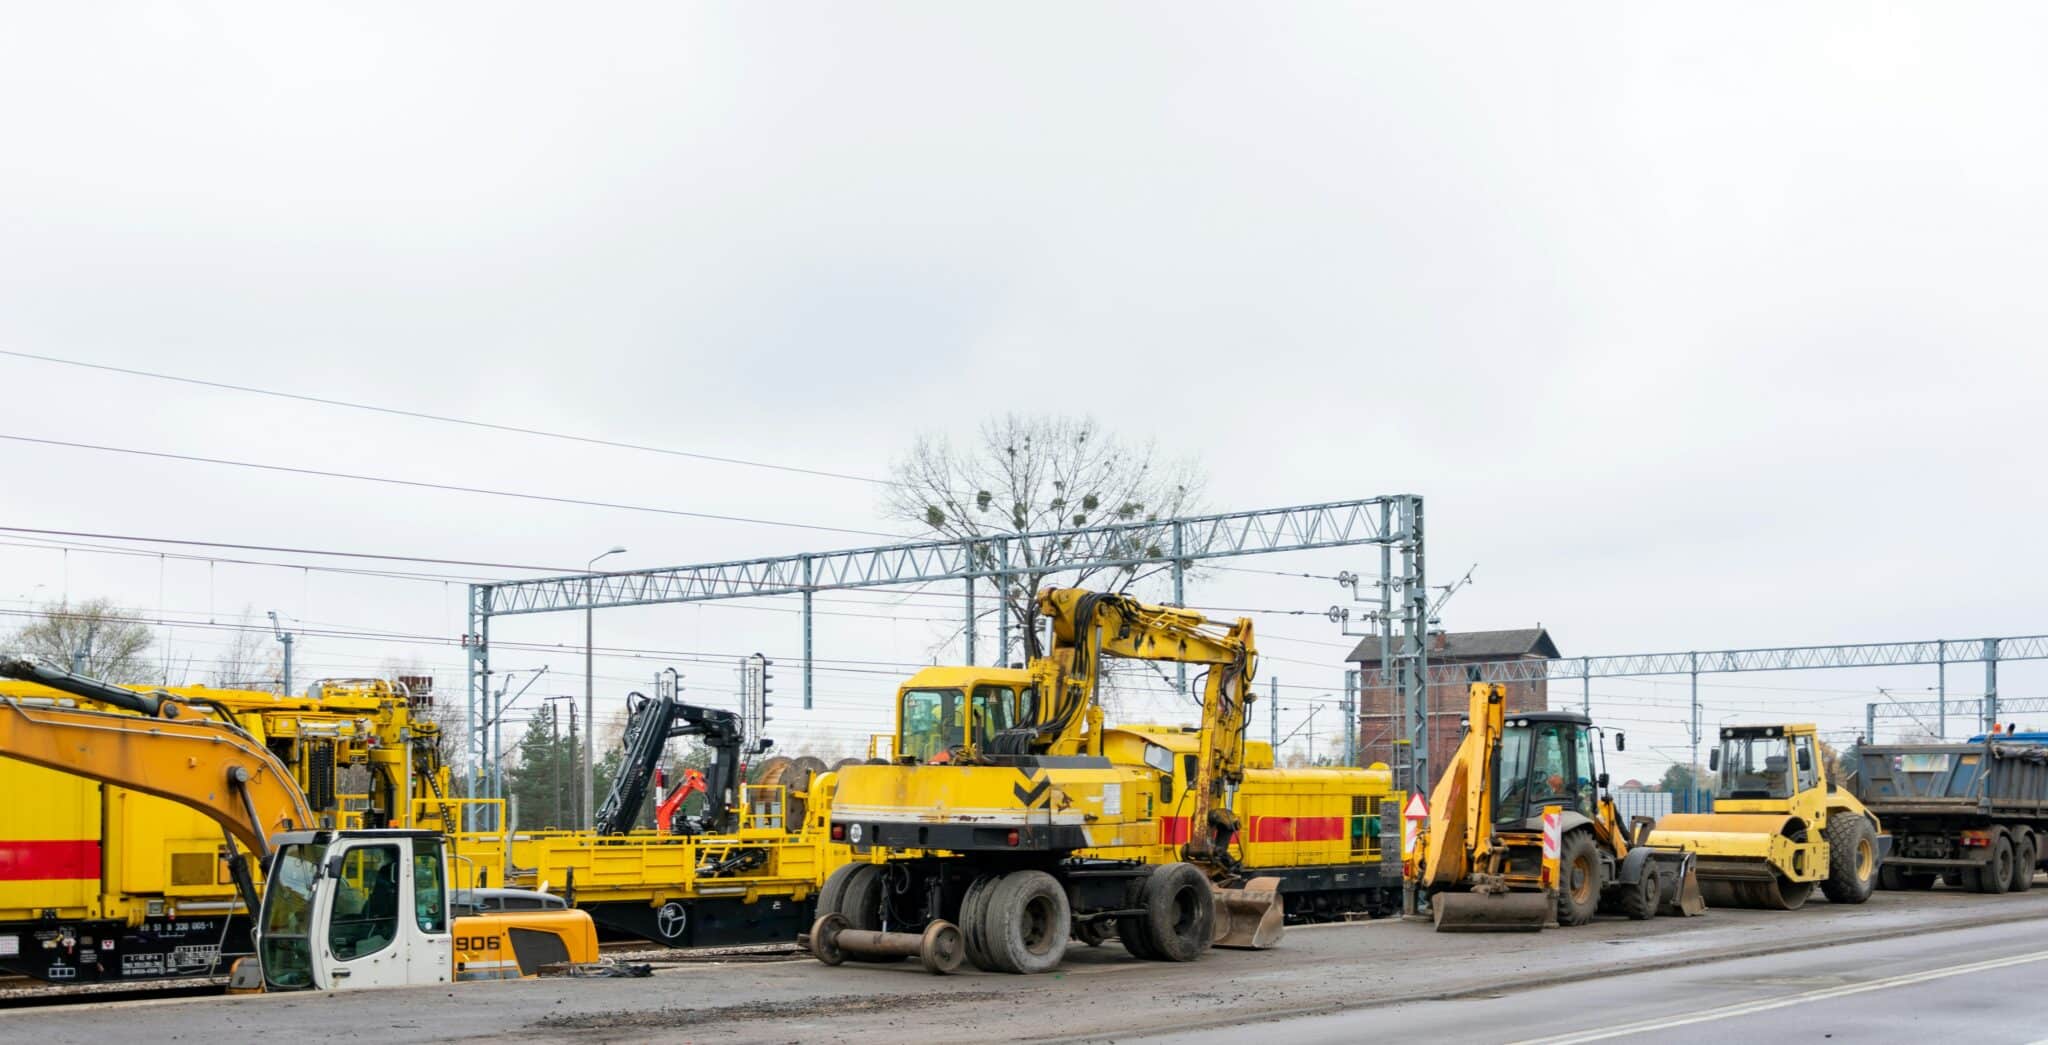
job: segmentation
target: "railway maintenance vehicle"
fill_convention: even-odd
[[[324,828],[290,769],[265,743],[201,701],[187,702],[167,693],[136,694],[110,686],[100,697],[125,708],[126,715],[0,695],[0,755],[183,805],[215,821],[228,844],[223,847],[228,872],[248,909],[257,911],[255,959],[236,963],[236,986],[263,990],[342,989],[531,976],[545,966],[593,967],[598,959],[595,927],[587,913],[570,909],[516,911],[451,918],[447,846],[440,831]],[[255,855],[265,871],[261,893],[243,850]],[[48,679],[77,685],[78,676],[54,672]]]
[[[1381,878],[1372,824],[1389,791],[1386,770],[1254,768],[1245,736],[1257,653],[1249,619],[1221,626],[1190,610],[1147,605],[1122,594],[1050,588],[1039,594],[1038,610],[1051,624],[1052,650],[1023,667],[938,667],[921,670],[899,687],[891,757],[843,767],[831,775],[830,830],[853,854],[824,884],[808,943],[824,961],[892,959],[926,946],[955,929],[962,956],[984,970],[1029,973],[1057,968],[1072,938],[1095,944],[1114,934],[1134,957],[1190,961],[1212,946],[1266,947],[1278,940],[1289,898],[1330,915],[1346,904],[1381,905],[1399,885]],[[1199,726],[1108,728],[1097,692],[1106,657],[1204,666]]]

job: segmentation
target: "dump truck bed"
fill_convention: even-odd
[[[1980,816],[1992,819],[2048,819],[2048,743],[1989,740],[1974,743],[1866,745],[1859,750],[1857,775],[1852,782],[1856,796],[1881,818],[1917,816]]]

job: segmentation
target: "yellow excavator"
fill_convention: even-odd
[[[1838,788],[1822,755],[1816,727],[1811,724],[1772,724],[1722,727],[1719,747],[1710,753],[1708,766],[1718,774],[1713,813],[1674,813],[1658,821],[1649,841],[1658,846],[1682,848],[1698,855],[1701,886],[1712,906],[1788,910],[1803,906],[1817,884],[1833,903],[1861,904],[1872,894],[1891,838],[1882,832],[1877,817],[1849,792]]]
[[[1637,818],[1633,835],[1623,829],[1610,794],[1598,732],[1584,714],[1555,711],[1507,713],[1504,685],[1476,682],[1470,685],[1466,733],[1433,793],[1428,826],[1408,867],[1428,898],[1437,931],[1533,931],[1554,925],[1584,925],[1602,910],[1644,920],[1658,913],[1688,917],[1705,911],[1691,853],[1644,844],[1648,818]],[[1545,820],[1555,814],[1547,842]]]
[[[57,669],[12,660],[0,662],[0,676],[22,679],[131,712],[90,711],[61,700],[0,696],[0,755],[183,804],[210,817],[222,827],[227,868],[256,921],[257,963],[238,963],[233,986],[251,990],[351,989],[522,977],[546,965],[593,968],[598,961],[595,927],[587,912],[569,909],[515,911],[453,918],[444,836],[436,832],[404,829],[323,830],[289,768],[222,711],[162,692],[140,693]],[[263,861],[261,891],[236,842]]]
[[[885,763],[846,766],[837,772],[830,823],[833,839],[853,846],[855,862],[831,875],[820,891],[818,921],[806,939],[822,960],[869,959],[923,953],[936,971],[954,950],[983,969],[1026,974],[1057,968],[1071,936],[1096,937],[1110,924],[1133,955],[1159,960],[1191,961],[1213,945],[1261,948],[1277,941],[1283,922],[1277,879],[1242,877],[1229,844],[1240,828],[1230,800],[1245,771],[1245,741],[1256,652],[1249,619],[1222,626],[1184,609],[1146,605],[1121,594],[1050,588],[1039,594],[1038,611],[1051,621],[1052,649],[1023,668],[936,668],[923,670],[900,690],[895,755]],[[1105,722],[1096,694],[1106,656],[1205,666],[1200,723],[1183,793],[1170,788],[1176,757],[1159,745],[1144,745],[1143,764],[1115,761],[1105,753]],[[1181,861],[1151,864],[1140,855],[1178,838]]]

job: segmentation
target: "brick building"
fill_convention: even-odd
[[[1460,721],[1468,709],[1468,676],[1464,665],[1480,662],[1519,659],[1557,659],[1561,654],[1545,628],[1525,629],[1431,634],[1427,660],[1429,710],[1431,787],[1456,749],[1461,738]],[[1379,637],[1366,637],[1346,659],[1357,664],[1360,672],[1360,751],[1364,765],[1379,761],[1394,765],[1393,740],[1400,735],[1400,695],[1391,678],[1382,678]],[[1547,681],[1507,683],[1507,711],[1548,710]]]

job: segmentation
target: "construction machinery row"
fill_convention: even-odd
[[[1109,593],[1050,588],[1038,598],[1051,648],[1022,667],[929,667],[896,691],[895,728],[858,763],[770,758],[743,782],[741,728],[731,712],[683,703],[675,684],[629,698],[622,764],[592,832],[518,831],[499,805],[454,798],[412,696],[384,683],[323,684],[304,699],[207,690],[138,692],[27,664],[0,669],[32,683],[0,690],[0,756],[0,771],[74,775],[25,783],[69,810],[0,840],[45,873],[0,875],[0,963],[46,979],[135,978],[214,969],[247,933],[269,988],[351,986],[529,974],[541,965],[586,966],[599,927],[681,946],[800,938],[827,963],[921,957],[928,968],[1036,972],[1057,968],[1070,944],[1119,943],[1139,959],[1191,961],[1212,946],[1268,948],[1286,921],[1393,913],[1407,884],[1441,931],[1583,925],[1599,914],[1696,916],[1712,905],[1796,909],[1817,885],[1834,902],[1861,903],[1878,883],[1915,888],[1926,874],[2013,882],[2038,859],[2048,766],[2038,747],[1994,738],[1932,770],[1913,753],[1869,749],[1854,788],[1831,778],[1812,725],[1727,726],[1710,763],[1721,773],[1714,812],[1621,822],[1609,788],[1603,731],[1575,712],[1509,712],[1500,685],[1474,683],[1462,743],[1432,794],[1432,815],[1406,854],[1381,830],[1405,804],[1385,767],[1281,769],[1247,734],[1257,656],[1250,620],[1227,623]],[[1196,725],[1108,725],[1100,698],[1108,663],[1119,658],[1202,668]],[[456,892],[508,887],[567,902],[577,911],[516,912],[539,920],[447,926],[429,914]],[[665,789],[660,766],[670,739],[696,737],[711,757]],[[395,928],[379,913],[391,902],[419,917]],[[362,793],[343,790],[336,772],[354,767]],[[653,799],[656,830],[632,826]]]

